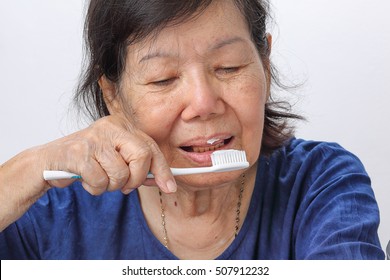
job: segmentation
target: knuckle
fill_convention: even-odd
[[[129,172],[128,168],[120,168],[116,169],[113,175],[113,177],[118,179],[121,180],[127,180],[129,176]]]
[[[109,173],[110,189],[114,189],[123,187],[127,182],[129,178],[129,170],[127,169],[119,169],[114,172],[110,174]]]
[[[79,138],[81,139],[76,139],[70,142],[70,146],[68,149],[68,154],[74,155],[78,155],[89,154],[89,151],[92,145],[91,144],[89,139],[85,138]]]
[[[132,190],[136,189],[142,185],[142,181],[141,183],[134,182],[136,181],[128,180],[130,181],[126,183],[123,187],[123,189]]]
[[[109,179],[105,173],[103,172],[105,171],[100,170],[89,164],[85,164],[82,168],[81,172],[81,176],[86,180],[86,182],[91,188],[102,189],[104,190],[107,189],[109,183]]]
[[[94,177],[93,186],[95,186],[96,188],[105,189],[106,189],[108,185],[109,181],[107,177],[105,176],[99,176],[95,178]]]
[[[87,190],[90,194],[94,196],[98,196],[102,194],[103,192],[104,194],[104,190],[103,190],[96,188],[92,188],[94,187],[90,188]]]
[[[100,195],[105,192],[106,189],[104,188],[100,188],[93,186],[90,185],[84,182],[82,184],[84,189],[89,193],[94,196],[96,196]]]
[[[144,180],[145,179],[143,179],[139,177],[140,178],[133,178],[135,177],[131,178],[131,180],[129,184],[134,188],[137,188],[142,185],[142,184]]]
[[[138,148],[136,152],[136,158],[138,159],[147,160],[152,158],[153,154],[151,150],[148,145],[144,145]]]

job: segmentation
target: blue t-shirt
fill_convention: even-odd
[[[361,162],[353,155],[336,144],[292,139],[287,145],[276,151],[269,157],[260,157],[255,187],[246,218],[237,237],[217,259],[385,259],[378,239],[379,211],[368,177]],[[141,209],[137,190],[126,196],[118,191],[96,196],[89,195],[78,182],[64,189],[51,189],[38,201],[17,221],[0,233],[0,259],[178,259],[161,244],[148,227]]]

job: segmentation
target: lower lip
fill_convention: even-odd
[[[192,152],[188,152],[181,149],[180,148],[181,151],[184,155],[186,157],[196,164],[201,167],[207,166],[211,166],[212,164],[211,159],[211,155],[214,151],[218,150],[233,149],[231,148],[233,145],[234,139],[235,138],[231,139],[229,143],[213,151],[208,151],[200,153]]]

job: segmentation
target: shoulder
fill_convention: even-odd
[[[279,215],[283,226],[280,230],[290,228],[293,238],[293,245],[292,258],[301,259],[309,258],[316,259],[337,259],[341,258],[350,259],[362,259],[383,258],[376,231],[379,223],[379,211],[371,185],[371,181],[361,161],[352,153],[335,143],[291,139],[285,146],[274,152],[269,158],[261,157],[259,170],[262,174],[263,182],[267,186],[264,192],[269,194],[267,200],[273,201],[279,205],[273,208]],[[288,236],[284,239],[292,242]]]
[[[269,157],[261,157],[260,162],[263,165],[270,166],[272,171],[286,175],[290,175],[297,179],[313,180],[317,179],[319,175],[326,173],[327,177],[339,176],[343,174],[356,173],[367,175],[364,166],[357,156],[336,143],[319,141],[306,140],[293,138],[284,146],[278,150],[277,150]],[[304,175],[304,178],[299,178],[299,175]]]
[[[322,161],[326,159],[342,159],[351,161],[355,161],[360,165],[362,165],[359,159],[354,154],[347,150],[337,143],[320,141],[306,140],[293,138],[288,142],[279,150],[275,151],[272,155],[275,159],[279,158],[280,159],[288,160],[296,162],[305,162],[306,160],[317,161]]]
[[[347,208],[361,200],[365,207],[371,209],[370,213],[377,219],[378,209],[370,179],[361,161],[353,154],[336,143],[291,139],[285,146],[275,152],[269,157],[261,157],[258,168],[258,176],[256,184],[260,187],[268,207],[275,207],[267,204],[275,202],[282,211],[281,216],[286,217],[286,213],[290,214],[291,221],[297,222],[304,215],[311,213],[308,209],[316,209],[318,218],[318,210],[327,207],[328,211],[322,212],[331,215],[335,214],[329,209],[339,210],[343,207]]]

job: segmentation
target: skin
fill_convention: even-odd
[[[230,140],[225,143],[220,142],[217,149],[234,149],[245,150],[250,166],[245,172],[246,177],[241,209],[241,225],[246,215],[254,185],[256,174],[256,163],[260,153],[264,116],[264,107],[269,91],[269,77],[253,43],[245,21],[238,9],[229,1],[215,1],[202,14],[187,22],[166,27],[156,36],[129,46],[125,70],[119,82],[114,84],[103,76],[99,82],[111,115],[95,122],[90,127],[44,145],[26,150],[3,164],[0,169],[0,231],[20,217],[37,199],[54,186],[64,188],[74,180],[46,181],[42,178],[42,170],[64,170],[81,174],[84,189],[95,196],[107,191],[121,190],[125,195],[138,187],[142,208],[149,227],[158,239],[162,240],[160,199],[158,189],[162,190],[170,249],[177,257],[185,259],[206,259],[218,257],[234,240],[235,213],[243,170],[223,173],[214,173],[173,177],[168,167],[191,167],[210,166],[210,151],[200,152],[210,147],[207,141],[213,138]],[[155,175],[155,180],[145,179],[149,170]],[[183,150],[183,146],[197,146],[192,150]],[[269,46],[272,39],[268,36]]]

